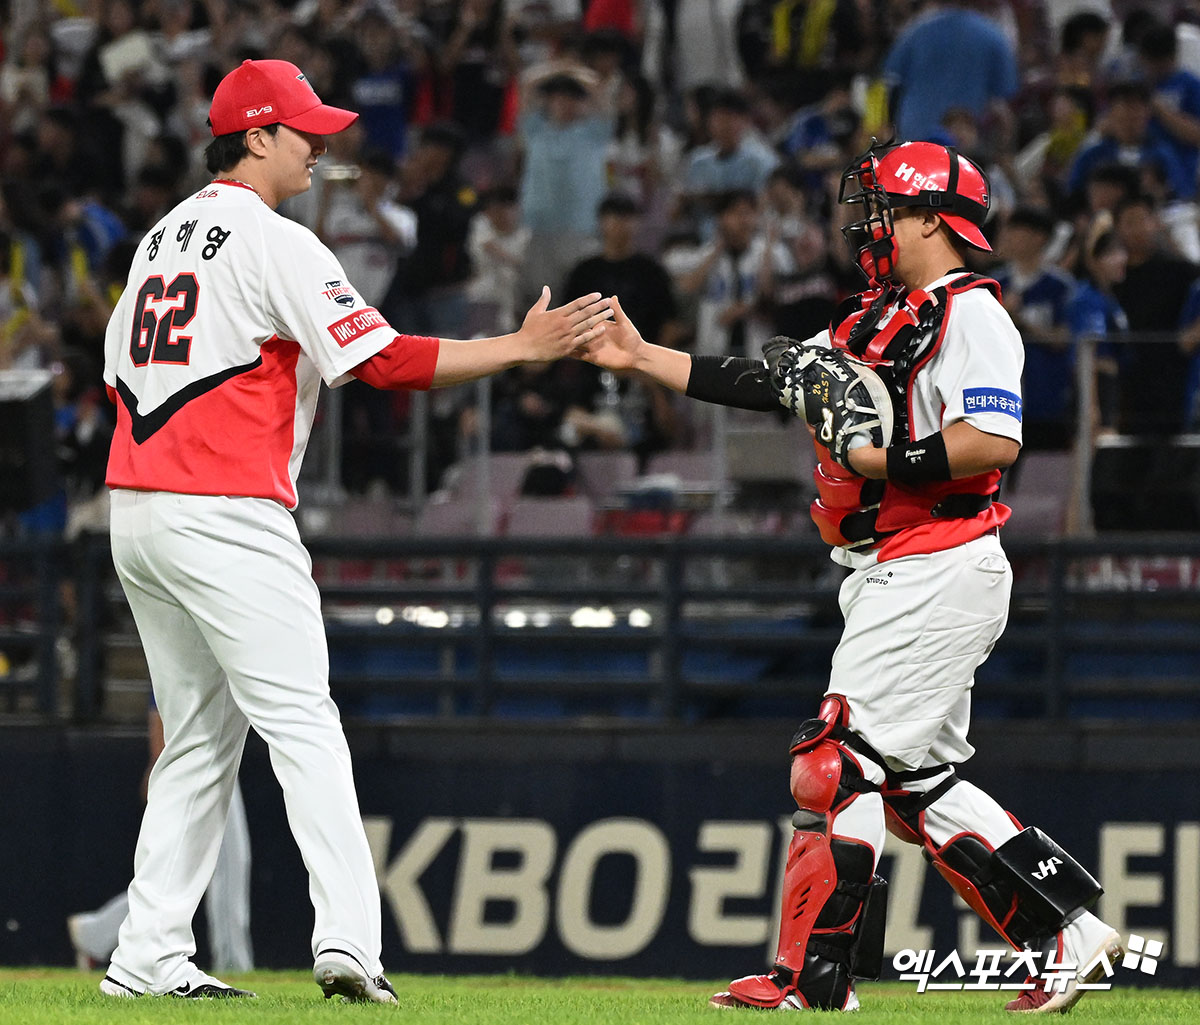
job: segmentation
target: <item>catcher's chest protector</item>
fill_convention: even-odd
[[[969,273],[930,291],[918,290],[905,294],[890,285],[852,297],[838,310],[831,333],[834,345],[870,365],[888,386],[894,406],[894,430],[889,445],[918,440],[912,436],[912,389],[916,376],[941,348],[955,295],[982,286],[1000,298],[1000,285],[992,279]],[[814,476],[819,494],[810,511],[825,543],[848,548],[869,547],[893,532],[935,519],[972,516],[985,509],[998,485],[999,471],[963,479],[912,486],[858,477],[836,464],[823,446],[816,442],[818,461]]]

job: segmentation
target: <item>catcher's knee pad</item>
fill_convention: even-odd
[[[1014,948],[1037,942],[1059,930],[1078,910],[1090,907],[1104,891],[1096,879],[1059,845],[1036,827],[1028,827],[994,849],[983,836],[964,830],[940,845],[932,841],[925,830],[921,813],[960,781],[948,765],[938,768],[951,774],[926,793],[885,791],[883,795],[889,818],[889,829],[906,839],[923,844],[926,857],[959,895]]]
[[[887,770],[883,760],[860,738],[847,728],[848,709],[841,695],[830,695],[822,702],[819,717],[804,722],[791,741],[791,791],[799,809],[835,814],[851,803],[859,794],[879,792],[880,786],[867,776],[882,780]]]

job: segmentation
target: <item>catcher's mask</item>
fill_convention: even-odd
[[[990,252],[991,248],[980,230],[989,210],[990,192],[986,175],[976,164],[959,154],[955,148],[928,142],[909,142],[898,145],[880,144],[873,138],[871,147],[851,164],[842,175],[839,204],[861,204],[865,217],[841,227],[857,265],[872,285],[890,279],[897,251],[893,228],[893,210],[906,207],[933,208],[952,231],[971,247]]]

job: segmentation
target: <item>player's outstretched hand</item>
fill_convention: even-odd
[[[624,312],[617,297],[613,296],[611,300],[612,323],[600,324],[599,333],[591,340],[579,346],[573,355],[608,370],[617,371],[634,369],[641,349],[647,344],[636,327]]]
[[[554,309],[549,308],[551,294],[548,286],[543,286],[542,294],[526,315],[516,335],[526,362],[547,362],[569,355],[582,345],[588,344],[603,331],[603,322],[612,316],[609,299],[597,293],[588,294]]]

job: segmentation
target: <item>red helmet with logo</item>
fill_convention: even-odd
[[[866,216],[841,228],[854,253],[857,264],[871,282],[889,279],[896,254],[892,210],[905,207],[933,208],[952,231],[972,247],[986,251],[992,250],[981,230],[989,209],[990,191],[986,176],[980,167],[953,148],[930,142],[909,142],[894,146],[882,145],[872,139],[872,146],[843,173],[839,203],[863,205]]]

